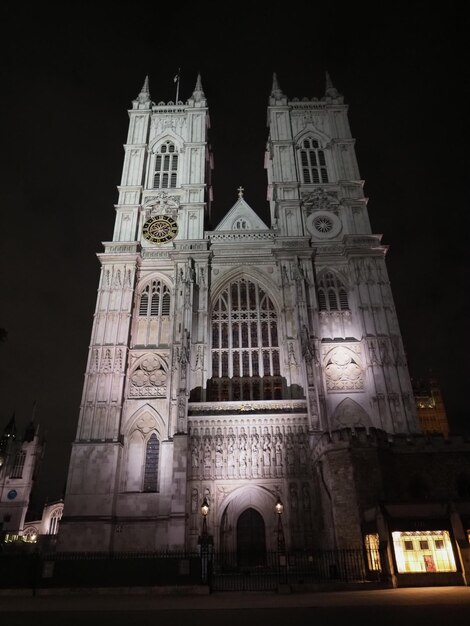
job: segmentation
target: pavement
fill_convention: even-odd
[[[458,586],[369,590],[309,592],[284,594],[264,592],[218,592],[210,594],[202,593],[181,593],[181,588],[175,588],[174,593],[135,593],[108,594],[94,593],[89,590],[74,590],[67,593],[60,592],[50,595],[31,596],[17,595],[12,591],[10,595],[0,597],[0,612],[13,610],[22,611],[36,611],[45,609],[70,610],[82,611],[111,608],[115,610],[124,609],[144,610],[150,608],[154,610],[209,610],[251,608],[274,608],[336,606],[346,607],[369,606],[393,607],[400,606],[434,606],[459,605],[468,607],[470,624],[470,587]]]

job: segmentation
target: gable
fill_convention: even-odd
[[[215,229],[217,231],[241,231],[264,230],[269,230],[268,226],[264,223],[250,206],[246,202],[241,196],[228,212]]]

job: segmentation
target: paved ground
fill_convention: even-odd
[[[325,592],[293,594],[235,593],[218,593],[210,595],[158,595],[69,595],[45,597],[32,597],[10,596],[0,598],[0,625],[5,626],[78,626],[108,626],[145,626],[149,625],[182,626],[280,626],[331,626],[361,623],[365,626],[373,625],[382,626],[432,626],[440,624],[455,626],[470,626],[470,587],[435,588],[336,592]]]

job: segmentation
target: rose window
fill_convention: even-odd
[[[323,215],[317,217],[313,220],[313,224],[316,230],[321,233],[328,233],[332,230],[333,226],[333,221],[328,217]]]

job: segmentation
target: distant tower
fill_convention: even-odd
[[[33,485],[39,468],[44,446],[39,435],[39,429],[31,422],[27,427],[22,438],[18,439],[15,418],[14,414],[4,429],[0,439],[0,527],[3,533],[15,534],[22,531]]]
[[[427,381],[419,380],[413,386],[418,418],[422,431],[430,434],[440,433],[447,437],[449,433],[449,426],[444,403],[439,383],[435,377],[431,376]]]
[[[113,239],[99,256],[102,268],[76,439],[73,445],[58,547],[63,550],[149,550],[196,547],[201,523],[200,504],[205,498],[210,506],[207,521],[217,550],[260,558],[277,544],[276,502],[282,497],[287,545],[303,550],[321,540],[313,528],[332,524],[321,517],[311,452],[323,434],[339,428],[379,428],[391,433],[418,430],[410,382],[384,260],[385,248],[371,231],[347,117],[347,107],[328,77],[325,96],[320,100],[287,100],[275,76],[268,107],[269,135],[266,158],[272,224],[266,225],[249,205],[240,186],[234,204],[216,228],[210,231],[211,161],[208,138],[209,116],[200,76],[187,103],[152,103],[147,79],[132,107]]]

